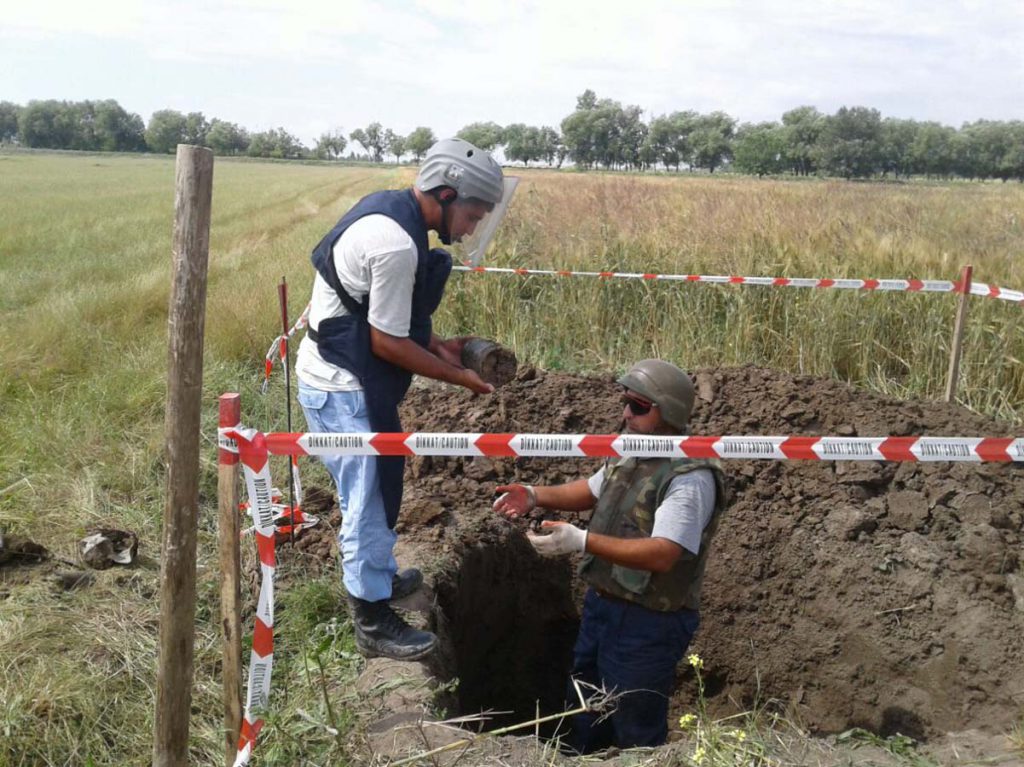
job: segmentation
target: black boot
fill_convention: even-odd
[[[437,639],[434,634],[412,628],[390,607],[387,600],[372,602],[349,596],[357,648],[364,657],[384,657],[397,660],[417,660],[426,656],[434,649]]]
[[[415,568],[407,568],[398,572],[393,576],[391,600],[397,600],[408,596],[414,593],[422,586],[423,578],[421,571]]]

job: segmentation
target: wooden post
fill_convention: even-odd
[[[205,304],[212,191],[213,155],[209,149],[179,144],[176,161],[175,218],[172,249],[173,267],[168,323],[169,341],[165,424],[167,469],[161,564],[159,646],[153,754],[154,767],[183,767],[188,764],[188,740],[193,670],[197,526],[199,479],[199,450]]]
[[[218,453],[218,481],[219,535],[218,544],[221,578],[220,594],[223,635],[223,691],[225,711],[224,724],[226,743],[226,755],[225,764],[229,767],[234,764],[242,718],[242,685],[240,529],[238,480],[239,474],[238,455],[222,448]],[[228,393],[219,398],[219,427],[224,428],[238,427],[241,421],[240,394]]]
[[[973,265],[967,265],[962,268],[961,279],[959,284],[960,300],[955,321],[945,395],[945,402],[954,402],[958,385],[959,368],[962,351],[963,333],[965,325],[972,281]]]

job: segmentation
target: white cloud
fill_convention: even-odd
[[[11,38],[26,37],[37,39],[77,34],[89,35],[104,38],[123,38],[138,34],[143,27],[141,6],[131,0],[104,0],[101,9],[97,5],[69,0],[43,0],[39,2],[6,3],[0,21],[0,35]]]
[[[298,6],[288,0],[99,0],[89,5],[62,0],[7,5],[0,30],[0,88],[21,98],[118,98],[127,108],[142,112],[174,103],[175,108],[198,108],[254,128],[285,125],[309,141],[320,126],[353,128],[376,118],[402,132],[426,124],[445,134],[474,119],[558,125],[584,88],[658,114],[680,109],[722,109],[742,120],[778,119],[787,108],[810,103],[828,112],[843,104],[874,106],[886,114],[942,120],[955,125],[968,118],[1024,118],[1024,58],[1016,51],[1024,34],[1024,4],[1016,0],[642,0],[615,4],[581,0],[526,0],[514,3],[485,0],[310,0]],[[118,65],[115,54],[133,58]],[[59,77],[71,67],[76,77]]]

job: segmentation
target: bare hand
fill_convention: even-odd
[[[481,394],[488,394],[495,392],[495,387],[491,384],[484,382],[482,378],[474,371],[467,368],[463,369],[460,384],[474,392]]]
[[[507,517],[513,519],[523,516],[536,507],[535,498],[528,487],[520,484],[498,486],[494,492],[503,493],[493,504],[494,511]]]
[[[435,354],[446,362],[460,368],[464,367],[461,360],[462,350],[466,342],[472,338],[472,336],[458,336],[442,341],[437,344],[434,350]]]

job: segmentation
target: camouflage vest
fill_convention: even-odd
[[[702,533],[699,554],[684,550],[672,569],[665,573],[657,573],[620,566],[590,554],[584,554],[579,571],[585,581],[598,590],[658,611],[672,611],[684,608],[697,610],[710,544],[726,504],[726,496],[722,473],[717,462],[685,459],[637,459],[627,458],[616,463],[608,462],[600,495],[589,529],[594,532],[621,538],[650,537],[653,529],[655,512],[667,493],[670,483],[676,476],[703,468],[710,469],[714,477],[716,490],[714,511]]]

